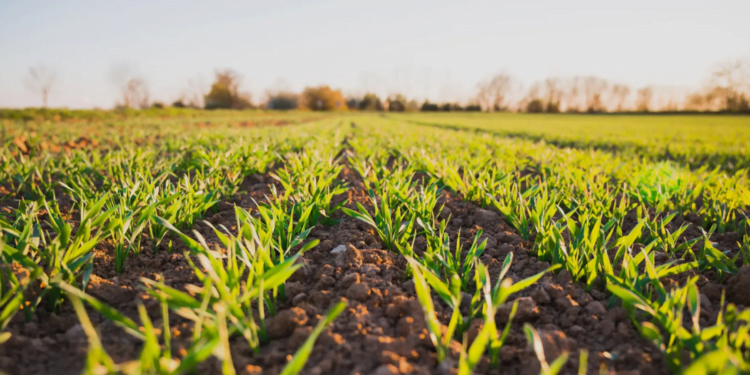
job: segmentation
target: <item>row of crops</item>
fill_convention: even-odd
[[[750,372],[750,309],[739,293],[726,293],[728,283],[738,279],[750,263],[750,193],[744,148],[727,156],[716,151],[725,141],[705,142],[698,157],[707,164],[699,169],[685,158],[696,151],[694,143],[682,142],[668,150],[684,157],[662,158],[656,154],[665,141],[640,139],[646,146],[625,152],[604,133],[568,144],[572,149],[530,137],[508,137],[485,119],[441,118],[458,126],[439,128],[433,118],[357,116],[307,120],[297,115],[283,120],[286,126],[249,128],[235,123],[186,123],[178,121],[73,125],[7,123],[0,158],[0,223],[2,255],[0,268],[0,344],[14,345],[14,330],[41,315],[74,311],[87,338],[86,373],[147,373],[170,374],[200,372],[206,362],[218,363],[217,373],[235,374],[232,347],[244,344],[257,356],[270,340],[266,322],[290,306],[285,283],[306,264],[301,259],[320,243],[309,235],[315,228],[335,226],[344,221],[360,221],[376,235],[381,247],[406,260],[404,278],[413,280],[413,294],[419,302],[437,367],[445,362],[455,374],[502,370],[501,352],[519,305],[515,296],[548,275],[566,272],[587,291],[598,290],[607,294],[607,308],[623,307],[641,338],[662,352],[665,367],[675,374],[738,373]],[[108,257],[117,276],[144,253],[183,252],[197,280],[182,289],[158,277],[140,279],[140,288],[157,309],[138,303],[136,316],[115,309],[86,291],[97,271],[97,258]],[[546,268],[523,279],[507,277],[515,254],[508,253],[497,273],[481,260],[490,246],[480,229],[467,244],[448,235],[451,217],[443,214],[447,194],[499,214]],[[302,373],[320,335],[357,301],[334,300],[280,371],[284,374]],[[573,360],[579,373],[587,373],[587,348],[550,358],[536,326],[526,323],[522,328],[544,374],[569,372]],[[270,192],[246,207],[235,205],[232,225],[214,225],[204,220],[244,190],[243,181],[259,175],[272,177]],[[90,314],[100,314],[140,343],[138,357],[117,362],[104,344]],[[714,314],[706,315],[708,297],[699,290],[708,282],[723,286],[720,300],[712,301]],[[176,336],[169,323],[176,320],[189,322],[192,334]],[[510,306],[510,317],[504,326],[495,319],[502,306]],[[362,201],[341,200],[358,188],[368,197]],[[342,180],[344,171],[353,171],[362,189]],[[739,240],[727,245],[717,243],[731,234]],[[481,329],[470,335],[472,322],[481,321]],[[49,144],[62,146],[58,153]]]
[[[654,161],[671,160],[695,169],[703,167],[712,169],[717,167],[730,172],[747,169],[750,152],[747,140],[750,135],[747,116],[719,116],[701,115],[697,116],[661,115],[529,115],[503,114],[453,114],[410,116],[393,116],[403,121],[431,126],[487,132],[497,135],[545,142],[560,147],[593,148]]]

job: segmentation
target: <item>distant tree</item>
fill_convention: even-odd
[[[532,84],[527,91],[524,98],[517,104],[517,108],[519,112],[524,111],[529,112],[530,108],[533,112],[531,113],[539,113],[544,112],[544,102],[542,98],[542,84],[537,81]]]
[[[204,97],[205,109],[244,109],[252,107],[251,99],[249,93],[240,93],[239,86],[242,79],[240,75],[235,70],[228,69],[215,72],[215,80],[211,87],[209,92]]]
[[[583,91],[581,86],[583,81],[581,77],[576,76],[568,81],[567,85],[567,89],[564,91],[563,95],[565,103],[566,111],[572,113],[577,113],[581,111],[581,106],[580,100],[581,92]]]
[[[420,110],[421,106],[420,106],[418,101],[414,99],[413,99],[409,101],[408,102],[406,106],[406,111],[411,112],[416,112]]]
[[[614,108],[616,112],[620,112],[624,111],[626,102],[630,93],[630,88],[626,85],[618,84],[614,84],[611,89],[612,108]]]
[[[143,109],[149,107],[150,94],[146,82],[142,78],[132,77],[127,80],[121,88],[121,102],[116,103],[116,107],[125,108],[139,108]]]
[[[434,112],[439,111],[439,109],[438,105],[434,103],[430,103],[429,101],[425,101],[422,105],[420,109],[421,111],[426,112]]]
[[[402,112],[406,111],[408,102],[404,96],[400,94],[396,94],[389,97],[387,101],[388,103],[388,111],[395,112]]]
[[[460,104],[456,103],[445,103],[440,106],[440,110],[445,112],[458,111],[463,111],[464,109]]]
[[[590,113],[597,113],[606,111],[603,101],[603,94],[608,86],[608,82],[600,78],[592,76],[584,78],[584,83],[586,102],[586,110]]]
[[[653,87],[647,86],[642,88],[637,91],[636,104],[636,110],[640,112],[650,112],[651,103],[653,99]]]
[[[55,72],[49,68],[43,65],[39,65],[35,67],[30,67],[25,82],[28,88],[36,93],[42,96],[43,109],[48,107],[48,100],[49,94],[57,80],[57,77]]]
[[[661,111],[672,112],[677,112],[681,109],[680,108],[679,102],[674,100],[675,99],[667,99],[666,104],[663,105],[660,109]]]
[[[150,107],[150,93],[145,79],[137,75],[134,70],[130,65],[124,64],[112,68],[110,72],[111,78],[113,82],[117,87],[120,92],[120,100],[115,106],[121,108],[139,108],[144,109]]]
[[[477,93],[476,99],[479,104],[488,111],[496,111],[506,109],[507,105],[506,100],[511,90],[513,82],[512,77],[504,73],[500,73],[488,80],[480,82],[477,85],[478,92]]]
[[[355,96],[350,96],[350,97],[346,99],[346,104],[348,109],[351,110],[355,110],[359,109],[360,99]]]
[[[326,85],[315,87],[307,87],[301,95],[298,103],[298,107],[315,111],[343,111],[347,110],[347,105],[346,100],[340,90],[335,90]]]
[[[717,65],[711,75],[710,82],[712,97],[717,102],[718,106],[721,110],[732,112],[744,112],[749,110],[750,90],[750,60],[736,60],[723,62]]]
[[[536,98],[538,99],[532,99],[532,100],[528,102],[526,109],[527,113],[543,113],[545,110],[545,106],[544,102],[540,99]]]
[[[180,99],[186,107],[199,108],[205,108],[205,103],[204,98],[205,94],[210,88],[200,76],[196,76],[188,79],[187,86],[183,91]]]
[[[556,78],[548,78],[545,80],[546,102],[546,106],[545,111],[551,113],[556,113],[560,112],[560,109],[562,98],[563,93],[562,93],[560,80]]]
[[[359,102],[357,108],[364,111],[383,111],[384,107],[383,103],[377,95],[373,93],[367,93]]]
[[[684,107],[689,110],[700,111],[750,112],[750,59],[744,60],[735,60],[722,62],[716,65],[711,73],[707,83],[705,87],[699,91],[688,94],[684,101]]]
[[[547,102],[546,109],[545,107],[545,112],[550,113],[560,113],[560,111],[561,111],[559,102]]]
[[[281,91],[283,92],[268,93],[267,108],[275,110],[287,110],[296,109],[298,105],[299,99],[299,95],[295,93]]]

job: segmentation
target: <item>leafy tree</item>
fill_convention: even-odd
[[[307,87],[302,93],[298,104],[299,108],[312,110],[315,111],[342,111],[347,110],[347,106],[346,101],[341,91],[332,89],[326,85],[322,85],[317,87]]]
[[[384,107],[383,103],[377,95],[373,93],[366,93],[362,99],[358,104],[358,109],[368,111],[383,111]]]
[[[439,111],[439,109],[438,105],[434,103],[430,103],[430,102],[426,100],[422,105],[420,110],[424,112],[434,112]]]
[[[406,110],[408,102],[404,96],[400,94],[389,96],[388,101],[388,111],[395,112],[403,112]]]
[[[279,110],[289,110],[298,108],[299,95],[295,93],[289,92],[276,92],[278,93],[269,94],[269,98],[266,106],[270,109]]]
[[[540,99],[533,99],[528,103],[527,108],[527,112],[530,113],[540,113],[544,112],[545,106],[542,100]]]
[[[241,80],[241,76],[236,72],[229,69],[221,71],[217,71],[215,81],[212,85],[209,93],[204,96],[205,106],[206,109],[217,109],[221,108],[228,109],[244,109],[252,107],[249,94],[239,92],[239,84]]]

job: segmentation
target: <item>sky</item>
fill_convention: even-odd
[[[0,107],[41,106],[41,97],[24,83],[31,66],[45,65],[58,77],[49,98],[50,107],[112,108],[119,94],[111,73],[123,65],[146,80],[153,99],[169,103],[185,93],[208,89],[216,69],[231,68],[243,74],[242,88],[261,100],[266,89],[302,90],[305,86],[327,84],[350,95],[373,91],[381,95],[402,92],[412,97],[437,101],[466,100],[474,94],[477,82],[503,70],[527,84],[551,76],[594,75],[638,88],[650,84],[672,87],[699,87],[717,62],[750,56],[750,0],[734,0],[524,1],[393,1],[317,0],[295,1],[89,0],[0,0]]]

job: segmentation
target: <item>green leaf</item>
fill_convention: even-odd
[[[315,239],[311,241],[310,241],[303,246],[298,252],[298,254],[301,254],[313,248],[319,244],[320,240],[319,239]]]
[[[160,293],[163,293],[168,301],[171,308],[177,308],[186,307],[194,309],[198,309],[202,306],[200,302],[188,294],[158,282],[145,278],[140,278],[141,282],[148,286],[158,289]],[[152,290],[149,290],[149,294],[155,297],[161,297]]]
[[[660,347],[663,343],[663,339],[660,330],[653,324],[649,322],[640,322],[639,325],[639,331],[643,337],[656,344]]]
[[[651,306],[644,297],[633,291],[625,288],[621,286],[610,283],[611,284],[607,284],[607,289],[613,294],[619,298],[625,303],[629,304],[646,312],[652,315],[656,314],[655,310]]]
[[[559,373],[562,369],[562,368],[567,362],[569,357],[569,353],[568,352],[564,352],[564,353],[554,360],[552,364],[549,365],[549,369],[547,370],[546,374],[551,375],[555,375]]]

